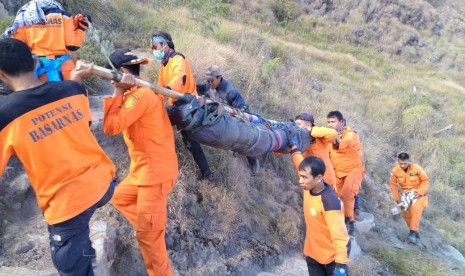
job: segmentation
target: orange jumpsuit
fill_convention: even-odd
[[[32,89],[14,92],[2,98],[2,103],[0,107],[0,175],[2,174],[11,156],[16,155],[23,165],[37,198],[39,208],[41,209],[48,224],[52,225],[72,219],[92,206],[100,200],[107,191],[115,174],[115,168],[112,162],[106,155],[93,135],[89,127],[89,120],[91,116],[85,88],[73,81],[48,82]]]
[[[173,52],[167,63],[162,66],[159,71],[158,86],[167,87],[172,90],[181,93],[189,93],[195,95],[197,95],[195,79],[191,71],[191,68],[188,62],[183,55],[176,52]],[[172,98],[169,99],[169,105],[173,104],[176,100]]]
[[[340,135],[339,145],[332,144],[330,148],[330,159],[334,168],[336,176],[336,191],[338,195],[344,203],[344,209],[345,217],[354,222],[354,209],[355,197],[359,192],[364,175],[365,172],[360,152],[361,147],[359,138],[357,133],[349,128],[345,128]]]
[[[61,13],[57,12],[46,14],[47,23],[44,25],[35,25],[19,27],[12,37],[20,40],[26,43],[31,50],[32,54],[38,57],[46,57],[50,59],[54,59],[59,56],[63,55],[70,54],[70,51],[75,51],[81,47],[85,38],[85,32],[74,25],[73,18],[62,10]],[[69,80],[71,71],[75,68],[75,62],[72,60],[66,60],[61,66],[61,70],[64,80]],[[45,82],[47,76],[43,75],[39,78]]]
[[[399,202],[400,198],[397,185],[399,185],[403,193],[410,190],[415,190],[419,196],[414,204],[405,212],[403,212],[403,217],[406,222],[409,229],[418,232],[421,218],[423,210],[428,206],[428,201],[427,192],[429,183],[429,179],[428,177],[421,167],[415,164],[410,164],[406,172],[398,164],[391,170],[391,177],[389,183],[394,198],[396,202]]]
[[[141,252],[149,275],[173,275],[165,243],[165,232],[167,221],[167,200],[178,174],[178,163],[175,148],[173,131],[164,105],[162,96],[156,94],[148,88],[133,87],[122,96],[104,99],[104,132],[109,135],[115,135],[122,132],[130,157],[131,162],[128,176],[116,187],[112,202],[115,207],[128,219],[135,229]]]
[[[335,188],[336,178],[332,163],[331,164],[329,153],[332,141],[337,137],[337,131],[333,129],[324,127],[312,127],[310,135],[315,138],[314,142],[304,151],[302,153],[303,157],[311,156],[315,156],[323,160],[326,168],[324,176],[324,181],[329,184],[333,188]]]
[[[303,208],[306,227],[306,233],[304,245],[304,254],[312,258],[321,264],[325,265],[334,261],[341,264],[348,264],[349,260],[348,251],[350,239],[344,221],[344,215],[341,202],[333,190],[327,185],[325,189],[318,194],[313,194],[309,191],[303,191]],[[301,153],[296,152],[292,154],[293,165],[297,168],[304,158]]]

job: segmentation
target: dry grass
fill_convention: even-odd
[[[449,269],[447,265],[432,257],[416,249],[400,250],[388,248],[380,248],[375,254],[376,258],[388,265],[393,271],[394,275],[405,276],[415,275],[428,276],[458,275],[457,273]]]

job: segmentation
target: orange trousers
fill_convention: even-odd
[[[339,197],[343,203],[344,207],[344,213],[345,217],[349,219],[349,221],[355,221],[354,215],[354,211],[355,197],[359,192],[364,175],[364,172],[353,172],[344,177],[340,178],[336,177],[336,192]]]
[[[402,212],[403,217],[406,222],[409,229],[410,230],[417,232],[419,232],[419,227],[421,218],[423,211],[427,208],[428,204],[428,197],[424,196],[418,198],[414,204],[410,206],[407,212]]]
[[[153,185],[145,186],[140,186],[129,184],[123,182],[115,188],[115,192],[111,201],[117,210],[121,212],[126,219],[132,224],[136,231],[136,235],[146,268],[149,276],[173,276],[173,271],[169,261],[165,238],[165,232],[167,221],[167,199],[174,186],[174,180]]]

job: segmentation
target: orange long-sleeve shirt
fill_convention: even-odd
[[[398,188],[397,185],[398,183],[403,191],[411,190],[415,189],[418,194],[422,196],[426,195],[428,189],[429,183],[429,178],[420,166],[416,164],[410,164],[406,172],[398,164],[393,168],[391,172],[391,177],[389,182],[392,193],[395,201],[399,201],[400,199]]]
[[[173,130],[164,105],[162,96],[156,94],[148,88],[142,87],[133,87],[122,96],[104,99],[104,123],[103,128],[105,133],[109,135],[115,135],[122,132],[127,146],[131,161],[129,174],[123,181],[135,185],[152,185],[176,179],[178,175],[178,163],[175,148]]]
[[[89,127],[90,110],[85,88],[73,81],[48,82],[32,89],[14,92],[3,98],[0,104],[0,175],[2,174],[11,156],[16,155],[23,165],[37,197],[38,205],[44,213],[45,220],[51,225],[71,219],[84,211],[99,201],[108,189],[115,174],[115,168],[112,162],[106,155],[94,137]]]
[[[57,12],[47,14],[46,19],[47,23],[44,25],[34,25],[22,27],[19,27],[12,37],[21,40],[27,44],[33,54],[37,56],[50,56],[67,54],[70,51],[74,51],[81,47],[85,38],[85,32],[79,29],[75,29],[73,18],[64,12],[61,13],[57,11]]]
[[[345,128],[341,134],[341,137],[337,146],[333,144],[330,148],[330,159],[335,171],[336,177],[341,178],[347,175],[352,172],[365,172],[362,160],[362,156],[360,152],[361,148],[360,141],[357,133],[351,129]]]
[[[304,245],[304,254],[316,260],[321,264],[327,264],[336,261],[337,263],[346,264],[349,262],[348,251],[349,240],[350,240],[344,221],[344,214],[341,202],[333,190],[329,185],[325,183],[326,188],[321,192],[317,194],[313,194],[308,191],[303,191],[303,207],[306,226],[306,233]],[[298,172],[298,167],[304,158],[301,153],[296,152],[292,154],[292,161]]]
[[[178,53],[173,52],[165,65],[160,68],[159,72],[158,85],[164,87],[168,87],[172,90],[181,93],[189,93],[197,96],[196,84],[195,79],[191,71],[189,63],[184,56]],[[169,104],[173,104],[175,100],[171,98],[169,100]]]
[[[321,264],[327,264],[334,261],[338,263],[345,264],[349,262],[348,252],[349,236],[344,221],[344,213],[342,210],[342,203],[333,190],[326,183],[326,187],[320,194],[314,194],[304,190],[304,202],[303,206],[306,225],[306,235],[304,245],[304,254],[316,260]]]
[[[337,137],[337,131],[333,129],[324,127],[317,127],[313,126],[311,130],[310,135],[314,138],[314,142],[310,144],[308,148],[302,152],[303,157],[311,156],[315,156],[323,160],[325,165],[326,169],[324,176],[324,181],[334,187],[336,179],[334,169],[330,159],[329,153],[332,141]]]

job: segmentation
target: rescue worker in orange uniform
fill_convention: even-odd
[[[106,134],[111,135],[122,133],[129,152],[130,160],[129,174],[116,188],[112,203],[128,220],[136,230],[136,235],[143,258],[149,275],[173,275],[166,247],[165,236],[165,231],[167,223],[167,201],[178,175],[178,164],[174,140],[174,134],[164,103],[163,96],[156,94],[149,88],[135,86],[135,78],[139,77],[141,64],[149,63],[147,59],[140,59],[127,48],[121,48],[114,51],[109,58],[114,66],[124,73],[120,82],[116,83],[113,96],[104,99],[104,116],[103,129]]]
[[[330,160],[329,153],[332,143],[337,136],[337,131],[331,128],[321,127],[315,126],[314,121],[313,115],[306,113],[302,113],[295,117],[296,124],[301,128],[308,130],[312,139],[312,141],[308,148],[303,150],[302,154],[304,158],[310,156],[315,156],[321,159],[325,163],[326,171],[325,169],[324,179],[325,183],[329,184],[335,190],[336,178],[335,173],[332,164]]]
[[[73,17],[65,11],[62,6],[58,1],[50,0],[32,0],[21,7],[16,16],[14,23],[6,29],[3,36],[15,38],[21,40],[27,44],[33,54],[38,60],[36,70],[36,74],[42,80],[56,81],[61,80],[69,80],[71,71],[75,68],[75,64],[72,53],[81,47],[85,38],[85,33],[90,23],[86,17],[80,14]]]
[[[404,152],[398,155],[398,164],[392,169],[389,183],[394,199],[398,204],[401,203],[401,198],[399,195],[398,185],[400,188],[402,195],[409,191],[413,192],[414,196],[414,200],[408,208],[407,211],[402,210],[403,219],[405,220],[410,231],[408,237],[409,242],[416,244],[420,237],[419,232],[419,227],[422,214],[424,210],[428,205],[428,200],[427,193],[429,182],[429,178],[419,165],[411,163],[409,154]]]
[[[48,226],[52,262],[60,275],[93,275],[92,262],[95,257],[95,251],[92,247],[89,237],[89,222],[95,210],[108,202],[113,194],[114,186],[115,167],[98,143],[89,127],[91,115],[87,93],[84,87],[75,81],[49,82],[43,83],[34,75],[34,61],[27,45],[22,41],[11,38],[0,39],[0,80],[9,86],[14,92],[2,98],[0,106],[0,177],[5,169],[11,156],[15,155],[23,165],[32,187],[36,194],[38,205]],[[72,79],[80,82],[84,75],[90,76],[89,69],[72,73]]]
[[[353,130],[347,127],[346,128],[345,120],[341,112],[337,111],[332,111],[328,113],[327,118],[328,126],[336,130],[338,134],[337,138],[333,142],[330,148],[330,159],[335,171],[336,177],[336,192],[344,204],[344,211],[349,234],[350,236],[354,236],[354,226],[355,218],[354,213],[355,197],[359,192],[365,172],[360,152],[361,150],[361,146],[358,134]]]
[[[170,34],[162,31],[158,31],[151,36],[150,43],[154,58],[161,61],[161,67],[159,71],[158,86],[164,87],[180,93],[189,93],[197,97],[196,82],[191,70],[189,63],[183,54],[175,51],[175,47]],[[200,170],[200,179],[204,179],[209,181],[213,181],[213,176],[210,167],[200,143],[192,140],[187,132],[181,130],[182,139],[187,148],[191,153]],[[176,100],[171,98],[168,101],[171,106]]]
[[[304,245],[304,252],[310,276],[331,276],[336,275],[341,276],[348,275],[348,269],[350,246],[350,238],[347,231],[344,220],[344,214],[341,202],[333,189],[324,181],[325,167],[324,161],[317,157],[311,156],[304,158],[297,146],[297,140],[294,144],[291,140],[291,150],[292,160],[294,165],[297,169],[299,176],[299,183],[303,190],[303,208],[306,227],[306,233]]]

